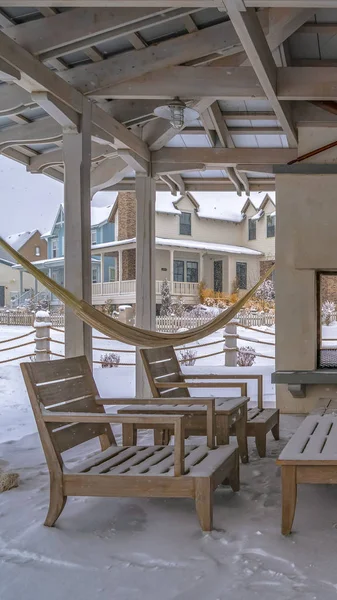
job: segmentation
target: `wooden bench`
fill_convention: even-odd
[[[22,363],[21,367],[50,473],[50,505],[45,525],[53,526],[63,510],[68,496],[147,497],[194,498],[201,527],[204,531],[212,530],[213,492],[223,481],[228,481],[234,492],[239,489],[239,457],[237,447],[233,445],[214,447],[214,399],[196,399],[195,404],[207,405],[207,445],[185,445],[185,419],[182,415],[169,414],[137,416],[137,423],[144,429],[151,427],[174,428],[174,446],[137,446],[125,447],[117,446],[110,423],[128,425],[134,422],[135,416],[106,414],[103,405],[115,403],[114,399],[103,399],[98,397],[98,392],[85,356],[68,359],[37,363]],[[67,468],[64,463],[63,452],[93,439],[99,442],[100,449],[95,455],[72,468]],[[158,405],[158,400],[149,399],[144,401]],[[183,404],[187,400],[183,398],[177,400]],[[165,403],[173,404],[168,398]],[[138,400],[128,399],[130,403]]]
[[[333,398],[320,398],[318,402],[318,404],[310,413],[310,415],[319,415],[323,416],[325,414],[335,414],[337,417],[337,399]]]
[[[216,432],[218,444],[228,443],[229,435],[237,435],[240,455],[243,462],[248,462],[247,436],[254,436],[259,457],[264,457],[266,453],[266,434],[271,430],[275,439],[279,439],[279,409],[264,409],[263,404],[263,376],[259,374],[236,374],[230,375],[194,374],[189,375],[182,373],[173,346],[154,349],[144,349],[140,351],[152,393],[155,398],[171,398],[179,396],[190,398],[189,389],[239,388],[245,405],[237,398],[216,398]],[[200,414],[200,410],[194,414],[193,409],[193,403],[192,398],[188,413],[185,408],[181,410],[176,406],[171,409],[180,414],[188,415],[187,435],[205,435],[205,419]],[[247,380],[256,380],[258,393],[258,407],[247,410]],[[125,443],[129,444],[134,443],[137,425],[124,427]],[[157,429],[154,440],[158,443],[168,443],[172,431],[161,431]],[[147,407],[139,406],[130,408],[132,414],[146,414],[150,412]],[[241,422],[242,412],[245,412],[246,426]],[[122,414],[130,412],[128,407],[119,411]],[[157,414],[152,407],[152,413]],[[231,384],[228,380],[235,380]]]
[[[336,416],[329,414],[322,415],[311,415],[305,418],[278,458],[277,464],[281,466],[282,480],[282,535],[288,535],[291,531],[295,513],[297,493],[297,484],[303,483],[326,484],[337,484],[337,420]]]

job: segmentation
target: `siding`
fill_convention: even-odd
[[[248,240],[248,221],[256,212],[251,205],[246,212],[246,218],[243,224],[242,231],[241,245],[245,246],[249,248],[263,252],[265,256],[260,258],[262,260],[275,259],[275,238],[267,238],[267,215],[275,211],[275,206],[269,201],[265,208],[265,214],[260,220],[256,222],[256,240]]]

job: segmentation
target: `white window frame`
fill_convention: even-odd
[[[53,238],[51,241],[51,254],[52,254],[51,258],[57,258],[58,256],[58,240],[57,238]]]
[[[91,232],[91,244],[92,246],[97,244],[97,229],[92,229]]]
[[[41,251],[40,246],[35,246],[35,256],[40,257],[41,255]]]
[[[117,275],[116,264],[114,265],[109,265],[108,268],[108,281],[110,282],[114,282],[117,280],[116,275]],[[112,275],[113,273],[113,277],[112,279]]]

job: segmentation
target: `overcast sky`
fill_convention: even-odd
[[[5,236],[23,231],[38,229],[43,233],[52,227],[58,206],[63,200],[63,184],[41,174],[32,174],[27,172],[25,166],[3,156],[0,156],[0,235]],[[113,203],[117,193],[109,192],[102,192],[95,195],[93,204],[97,206],[105,206]]]
[[[59,204],[63,201],[63,184],[52,179],[45,175],[28,173],[24,165],[0,155],[0,235],[4,237],[11,234],[37,229],[42,233],[50,230],[54,222]],[[114,203],[116,196],[116,192],[98,192],[93,199],[93,206],[107,206]],[[264,192],[259,193],[253,192],[250,197],[255,205],[259,206],[264,197]],[[239,200],[234,192],[232,201]],[[270,192],[271,198],[275,199],[275,192]],[[226,198],[229,193],[225,193]]]

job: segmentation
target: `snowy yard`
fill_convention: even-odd
[[[275,442],[270,435],[267,447],[267,458],[260,460],[250,439],[250,464],[241,466],[241,491],[235,495],[227,486],[215,491],[214,531],[209,534],[201,533],[192,501],[183,499],[149,499],[70,498],[55,528],[49,529],[42,526],[47,511],[49,491],[48,472],[18,364],[12,363],[0,367],[0,467],[20,472],[20,486],[0,495],[0,600],[56,600],[67,598],[82,600],[200,600],[246,600],[256,598],[263,600],[331,600],[337,598],[337,578],[335,566],[337,487],[333,486],[300,486],[293,536],[285,540],[280,533],[280,473],[274,462],[286,442],[303,417],[287,416],[281,419],[281,441]],[[116,369],[95,368],[95,376],[101,395],[134,396],[134,367],[120,367]],[[245,370],[250,373],[263,371],[268,404],[273,402],[275,388],[269,383],[274,361],[259,359],[261,363]],[[200,361],[200,366],[186,367],[187,371],[228,372],[221,355]],[[84,447],[78,447],[68,453],[67,460],[71,464],[97,449],[91,442]],[[0,340],[19,334],[19,328],[2,327],[0,331]],[[149,432],[140,433],[140,443],[150,442]],[[256,400],[255,384],[249,383],[249,394]],[[115,342],[107,342],[114,348],[121,347]],[[118,428],[116,438],[121,441]]]

